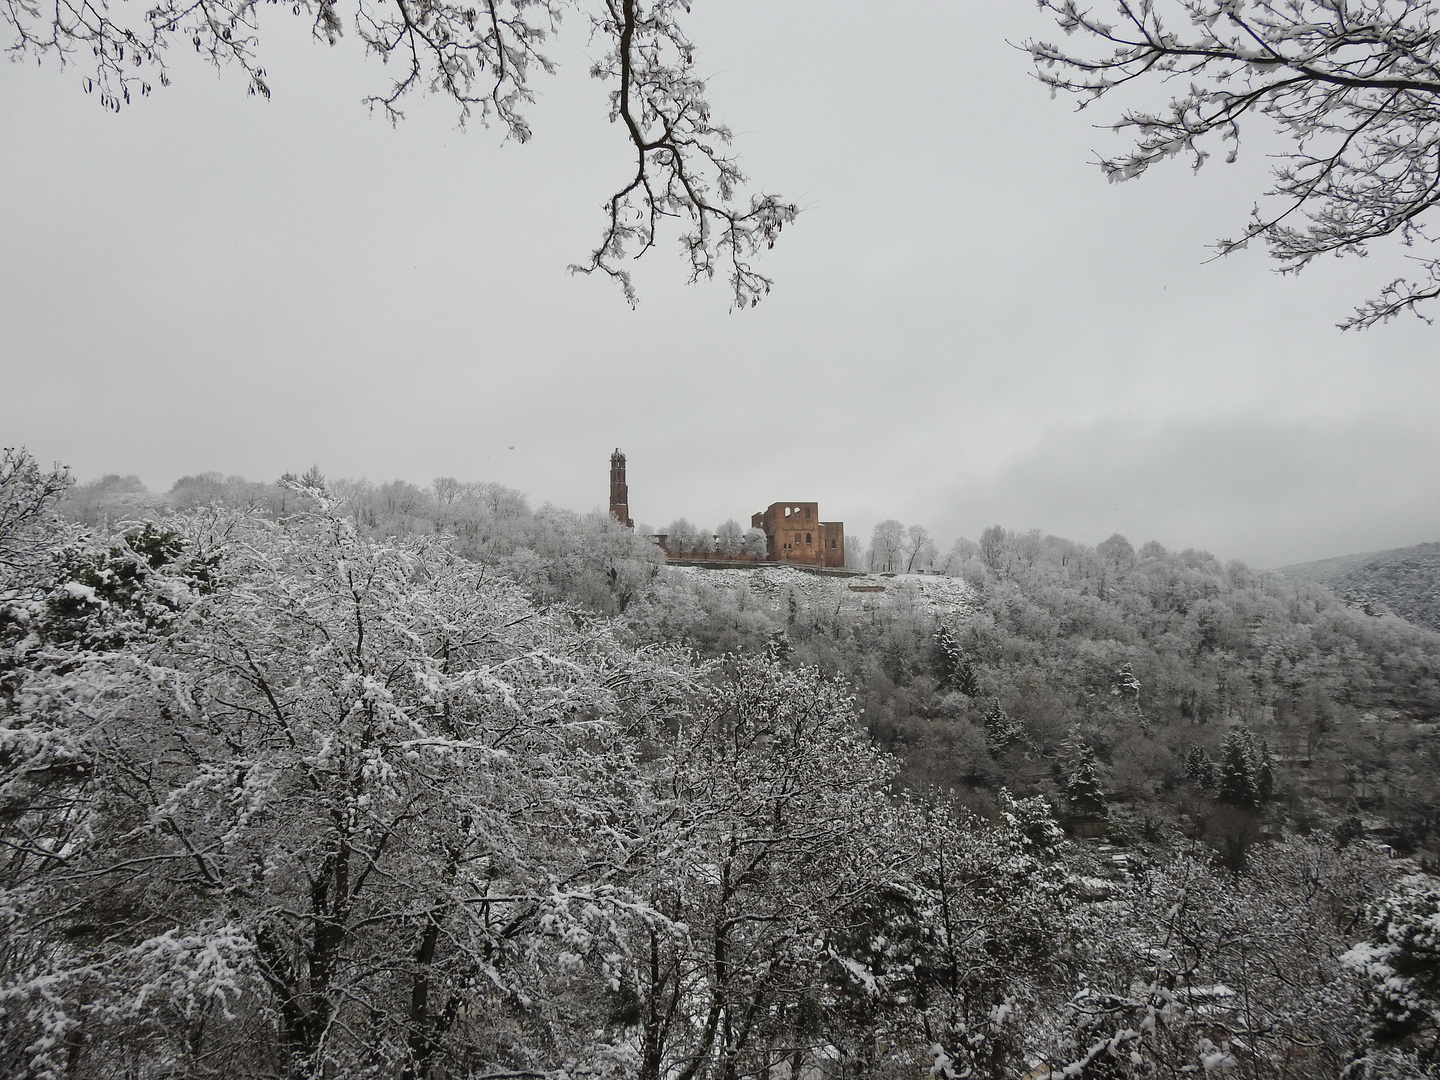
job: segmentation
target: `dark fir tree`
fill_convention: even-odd
[[[942,624],[937,627],[934,636],[937,664],[942,688],[954,690],[968,697],[978,696],[979,689],[973,666],[948,627]]]
[[[1204,749],[1198,746],[1192,746],[1188,752],[1185,761],[1185,771],[1188,778],[1197,785],[1208,790],[1212,790],[1216,787],[1215,774],[1215,766]]]
[[[1270,800],[1274,791],[1274,779],[1272,757],[1268,740],[1262,740],[1257,762],[1256,773],[1257,792],[1261,802],[1266,802]]]
[[[997,703],[987,713],[985,719],[985,735],[987,747],[992,755],[997,757],[1002,755],[1012,746],[1024,738],[1024,727],[1020,722],[1013,718]]]
[[[1236,729],[1227,734],[1223,744],[1217,797],[1222,803],[1247,809],[1256,809],[1260,805],[1261,797],[1258,761],[1250,733],[1243,729]]]
[[[782,663],[789,660],[793,656],[794,648],[784,628],[776,628],[770,632],[766,640],[764,651],[767,658]]]
[[[1068,776],[1066,782],[1066,793],[1075,814],[1086,817],[1104,816],[1106,809],[1106,802],[1097,773],[1096,755],[1092,746],[1080,744],[1075,766]]]

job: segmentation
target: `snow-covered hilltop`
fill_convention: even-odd
[[[747,588],[751,594],[767,601],[772,611],[778,611],[792,594],[812,607],[827,604],[843,610],[898,610],[938,616],[954,617],[969,614],[977,602],[973,589],[960,579],[928,574],[866,574],[841,576],[822,574],[785,564],[765,564],[749,567],[706,568],[695,566],[678,566],[674,569],[702,585],[723,589]]]

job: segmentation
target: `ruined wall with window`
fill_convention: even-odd
[[[752,516],[751,525],[766,534],[769,560],[832,567],[844,567],[844,523],[819,521],[818,502],[777,502],[770,505],[767,509]]]
[[[778,502],[751,516],[751,526],[765,533],[767,550],[765,560],[844,569],[845,564],[844,535],[843,522],[820,522],[817,502]],[[611,455],[610,469],[609,508],[611,516],[628,528],[635,528],[629,512],[625,454],[617,447]],[[670,537],[665,534],[656,534],[653,538],[668,559],[678,559],[697,555],[722,561],[761,562],[758,554],[747,551],[715,553],[711,543],[704,544],[699,551],[675,550]]]

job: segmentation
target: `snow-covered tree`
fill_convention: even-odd
[[[716,674],[713,685],[661,739],[669,751],[652,772],[658,789],[653,826],[644,843],[644,901],[669,920],[667,932],[656,931],[627,959],[626,994],[632,994],[643,1078],[761,1075],[787,1062],[794,1074],[833,1043],[834,1031],[822,1021],[830,983],[848,970],[842,939],[907,858],[905,845],[888,843],[891,808],[883,789],[894,768],[860,733],[845,689],[807,670],[760,659],[729,662]]]
[[[1140,703],[1141,684],[1135,673],[1133,662],[1127,661],[1114,674],[1110,692],[1112,697],[1118,698],[1134,706],[1138,711]]]
[[[1190,747],[1185,759],[1185,771],[1188,778],[1197,785],[1203,788],[1213,790],[1216,785],[1216,768],[1203,747],[1196,745]]]
[[[701,532],[688,519],[681,517],[671,522],[664,532],[666,546],[670,553],[677,556],[691,554],[701,549]]]
[[[23,449],[5,448],[0,456],[0,605],[13,603],[31,591],[40,576],[59,526],[57,505],[72,483],[67,469],[59,466],[47,472]]]
[[[1019,1076],[1031,1071],[1030,1061],[1041,1043],[1040,1033],[1052,1030],[1074,991],[1070,973],[1078,956],[1074,904],[1074,879],[1060,855],[1063,835],[1043,798],[1016,799],[1001,789],[999,822],[992,828],[953,819],[941,811],[931,811],[913,828],[921,843],[912,874],[926,940],[916,959],[912,984],[895,988],[912,995],[920,1014],[913,1019],[931,1050],[931,1075],[955,1080],[972,1076]]]
[[[1262,801],[1260,777],[1261,759],[1255,748],[1253,737],[1248,730],[1238,728],[1227,733],[1222,745],[1217,784],[1217,798],[1224,803],[1246,809],[1257,809]]]
[[[126,520],[137,520],[156,513],[162,501],[150,493],[138,476],[109,474],[92,481],[75,484],[69,489],[60,510],[67,519],[86,526],[108,528]]]
[[[906,533],[903,524],[893,519],[888,519],[877,524],[873,530],[869,550],[869,569],[885,572],[898,572],[904,568],[904,556]]]
[[[494,539],[477,549],[466,542],[456,546],[461,552],[474,554],[523,586],[532,599],[543,605],[575,603],[595,612],[610,614],[622,613],[651,586],[664,559],[661,550],[647,537],[623,526],[607,513],[577,514],[546,505],[532,515],[521,507],[497,521],[475,523],[480,527],[495,530]]]
[[[1084,816],[1104,815],[1106,808],[1106,801],[1098,774],[1095,750],[1091,745],[1081,743],[1076,752],[1076,760],[1065,781],[1065,793],[1075,813]]]
[[[986,745],[992,755],[999,756],[1003,754],[1013,746],[1024,741],[1027,737],[1024,724],[1007,713],[997,702],[987,710],[984,720]]]
[[[972,663],[949,628],[941,622],[937,627],[933,636],[935,644],[941,687],[951,689],[972,698],[979,694],[979,683]]]
[[[1372,1075],[1403,1075],[1413,1071],[1414,1075],[1431,1074],[1440,1061],[1440,890],[1432,877],[1416,876],[1403,880],[1395,891],[1375,902],[1366,913],[1372,929],[1370,940],[1357,944],[1341,959],[1366,977],[1369,984],[1372,1046],[1365,1056]]]
[[[110,1077],[139,1069],[303,1076],[367,1073],[416,1077],[479,1067],[529,1068],[541,1056],[592,1052],[592,1044],[556,1045],[555,1021],[568,1010],[563,970],[585,959],[591,941],[644,914],[624,887],[635,768],[624,715],[664,674],[597,631],[539,614],[511,584],[457,559],[434,540],[375,545],[323,508],[282,525],[221,513],[182,518],[81,559],[66,553],[43,606],[36,606],[3,717],[4,955],[0,978],[10,1073]]]
[[[1085,983],[1069,1004],[1068,1030],[1046,1055],[1052,1068],[1067,1075],[1125,1076],[1234,1074],[1270,1080],[1345,1076],[1366,1036],[1362,983],[1342,960],[1356,920],[1375,896],[1386,891],[1391,871],[1376,853],[1356,847],[1341,853],[1328,843],[1288,842],[1257,847],[1243,876],[1217,869],[1204,850],[1180,851],[1116,890],[1108,903],[1091,907],[1082,915],[1087,952]],[[1422,1075],[1398,1072],[1371,1076]],[[1034,1047],[1042,1053],[1043,1035]]]
[[[744,534],[739,525],[734,519],[727,519],[715,532],[715,549],[717,553],[728,557],[732,557],[741,553],[744,548]]]
[[[921,572],[930,568],[934,563],[937,552],[935,545],[927,529],[920,525],[912,525],[906,530],[902,550],[906,573]]]
[[[1005,552],[1011,536],[1001,525],[994,525],[986,528],[982,533],[978,545],[978,554],[985,565],[992,571],[999,572],[1005,567]]]
[[[248,481],[240,476],[225,476],[217,471],[183,476],[175,482],[165,497],[165,503],[171,510],[184,510],[214,505],[219,505],[237,509],[260,509],[272,506],[275,488],[271,485]],[[131,496],[143,494],[143,486]]]
[[[436,527],[456,537],[456,551],[481,561],[492,562],[513,552],[517,547],[528,545],[534,516],[524,494],[497,484],[471,483],[455,498],[437,506]],[[345,505],[350,513],[359,517],[358,508],[351,502]]]
[[[691,553],[700,556],[710,555],[714,550],[715,544],[715,535],[709,528],[696,528]]]

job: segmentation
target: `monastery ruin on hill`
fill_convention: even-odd
[[[751,515],[751,527],[764,533],[767,549],[765,561],[835,568],[845,567],[844,527],[842,522],[824,522],[820,520],[817,502],[786,501],[772,503],[764,510]],[[626,456],[617,448],[611,456],[609,507],[612,517],[628,528],[635,528],[629,510]],[[681,555],[668,549],[664,534],[655,538],[668,558],[677,558]],[[720,557],[737,561],[761,561],[751,556],[738,553]]]

